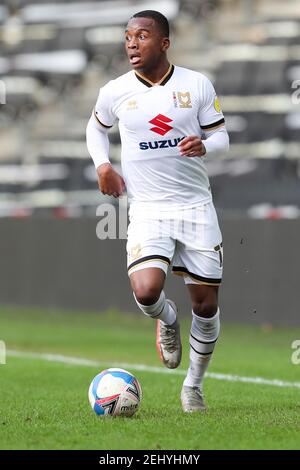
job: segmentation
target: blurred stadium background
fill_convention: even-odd
[[[212,79],[220,98],[231,140],[230,153],[223,158],[212,159],[207,162],[216,205],[224,234],[226,267],[222,299],[225,320],[244,322],[298,324],[298,307],[296,299],[299,251],[300,181],[300,77],[300,9],[298,0],[155,0],[103,0],[95,1],[7,0],[0,3],[0,80],[2,93],[0,111],[0,303],[7,304],[92,309],[101,310],[111,306],[135,312],[126,275],[124,241],[101,241],[96,238],[97,208],[102,202],[116,202],[100,194],[97,188],[95,171],[85,145],[85,127],[101,85],[129,69],[123,49],[123,28],[129,16],[137,11],[149,8],[159,10],[169,18],[172,28],[171,58],[174,63],[204,72]],[[182,310],[188,312],[189,308],[179,280],[170,280],[169,285]],[[119,167],[120,143],[118,132],[116,127],[111,132],[111,160]]]

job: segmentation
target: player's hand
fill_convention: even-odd
[[[183,139],[178,145],[180,151],[180,155],[183,156],[192,157],[201,156],[205,155],[206,151],[205,147],[200,137],[198,136],[188,136]]]
[[[100,191],[104,194],[113,196],[116,198],[122,195],[125,189],[125,183],[123,179],[113,168],[109,163],[101,164],[97,169],[98,183]]]

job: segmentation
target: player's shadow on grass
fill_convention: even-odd
[[[172,408],[166,407],[166,409],[155,410],[153,409],[143,409],[136,415],[136,419],[149,420],[154,420],[158,422],[174,420],[174,416],[180,417],[182,419],[190,419],[201,418],[209,415],[209,411],[199,413],[186,413],[182,411],[180,404],[176,409],[173,405]]]

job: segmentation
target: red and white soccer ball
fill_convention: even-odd
[[[132,416],[139,408],[142,397],[142,392],[141,387],[137,379],[129,372],[125,370],[117,368],[109,368],[95,376],[90,385],[88,395],[91,406],[97,415],[102,416]]]

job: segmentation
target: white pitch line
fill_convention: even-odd
[[[32,359],[44,360],[44,361],[64,363],[63,364],[93,367],[116,367],[135,370],[137,371],[148,372],[163,374],[170,374],[184,376],[186,375],[186,370],[172,370],[160,367],[149,366],[142,364],[120,363],[101,362],[88,359],[62,355],[47,353],[42,353],[28,352],[13,350],[8,350],[7,353],[8,356]],[[246,377],[229,374],[223,374],[210,372],[206,373],[206,377],[213,379],[234,382],[252,383],[262,385],[267,385],[279,387],[300,388],[300,382],[290,382],[277,379],[272,380],[259,377]]]

